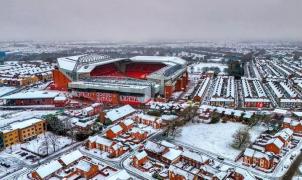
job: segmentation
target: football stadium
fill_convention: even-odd
[[[155,56],[137,56],[130,58],[119,58],[113,59],[107,56],[92,54],[86,55],[57,58],[58,66],[53,70],[54,89],[63,90],[68,90],[75,97],[90,100],[97,102],[115,104],[125,104],[138,105],[146,103],[152,99],[157,99],[168,100],[174,91],[185,91],[188,82],[187,61],[177,57]]]

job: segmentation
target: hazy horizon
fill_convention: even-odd
[[[231,0],[227,1],[213,0],[154,0],[150,1],[144,0],[112,0],[108,1],[100,0],[92,0],[88,1],[80,0],[66,0],[62,1],[56,0],[29,0],[25,1],[11,0],[5,0],[1,2],[0,13],[0,20],[1,26],[0,37],[0,41],[21,41],[25,40],[42,41],[105,41],[110,42],[114,41],[119,42],[124,41],[129,42],[160,41],[189,41],[234,40],[238,41],[253,40],[266,40],[302,41],[302,11],[300,10],[302,6],[302,0],[296,0],[287,1],[283,0],[255,0],[251,1],[243,0]]]

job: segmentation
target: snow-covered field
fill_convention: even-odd
[[[42,115],[46,115],[50,113],[55,113],[55,111],[34,111],[29,110],[25,111],[5,111],[8,113],[0,113],[0,127],[2,127],[14,122],[27,119],[34,117],[38,117],[38,118],[42,116]]]
[[[182,128],[182,132],[180,137],[176,137],[176,140],[193,146],[210,152],[223,157],[233,160],[239,155],[240,151],[235,149],[230,146],[233,140],[233,135],[238,129],[247,126],[239,123],[227,122],[228,123],[206,124],[201,123],[199,124],[194,124],[190,123],[190,124]],[[251,140],[252,142],[266,129],[263,127],[257,126],[250,130]]]
[[[212,68],[217,67],[219,68],[221,72],[223,72],[225,68],[226,70],[227,66],[226,64],[218,63],[198,63],[196,64],[189,65],[191,66],[188,68],[188,70],[191,74],[192,73],[202,72],[204,67]],[[192,65],[193,67],[193,72],[191,72],[191,67]]]
[[[45,132],[47,133],[39,135],[36,139],[35,139],[25,143],[21,144],[21,147],[30,151],[33,152],[43,155],[47,155],[47,146],[48,148],[48,154],[50,154],[54,153],[54,148],[55,146],[55,151],[57,151],[71,144],[72,144],[72,139],[71,139],[67,137],[55,135],[54,134],[50,132]],[[46,142],[47,140],[47,144]]]

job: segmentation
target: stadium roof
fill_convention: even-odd
[[[58,62],[59,68],[69,71],[75,71],[79,73],[88,73],[94,69],[97,66],[101,65],[115,62],[123,60],[129,60],[135,62],[152,62],[163,63],[169,65],[186,65],[186,61],[182,59],[177,57],[157,56],[136,56],[129,59],[125,58],[122,58],[110,59],[110,57],[105,55],[99,55],[93,54],[89,55],[85,54],[83,55],[64,57],[58,58]]]
[[[135,62],[143,62],[141,61],[148,62],[156,62],[167,63],[171,63],[183,65],[186,65],[186,61],[178,57],[161,56],[136,56],[129,59]]]

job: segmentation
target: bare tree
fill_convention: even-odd
[[[47,136],[47,139],[48,141],[52,147],[53,148],[53,152],[56,152],[56,148],[58,144],[59,145],[58,137],[55,135],[51,133],[50,132]]]
[[[249,129],[245,127],[246,128],[241,128],[236,131],[233,135],[233,140],[232,147],[236,148],[237,149],[242,149],[247,147],[250,143],[250,138]]]
[[[40,151],[45,148],[46,150],[46,155],[50,154],[49,153],[49,143],[48,138],[45,134],[44,137],[44,139],[39,148],[38,147],[38,152],[40,155]]]

